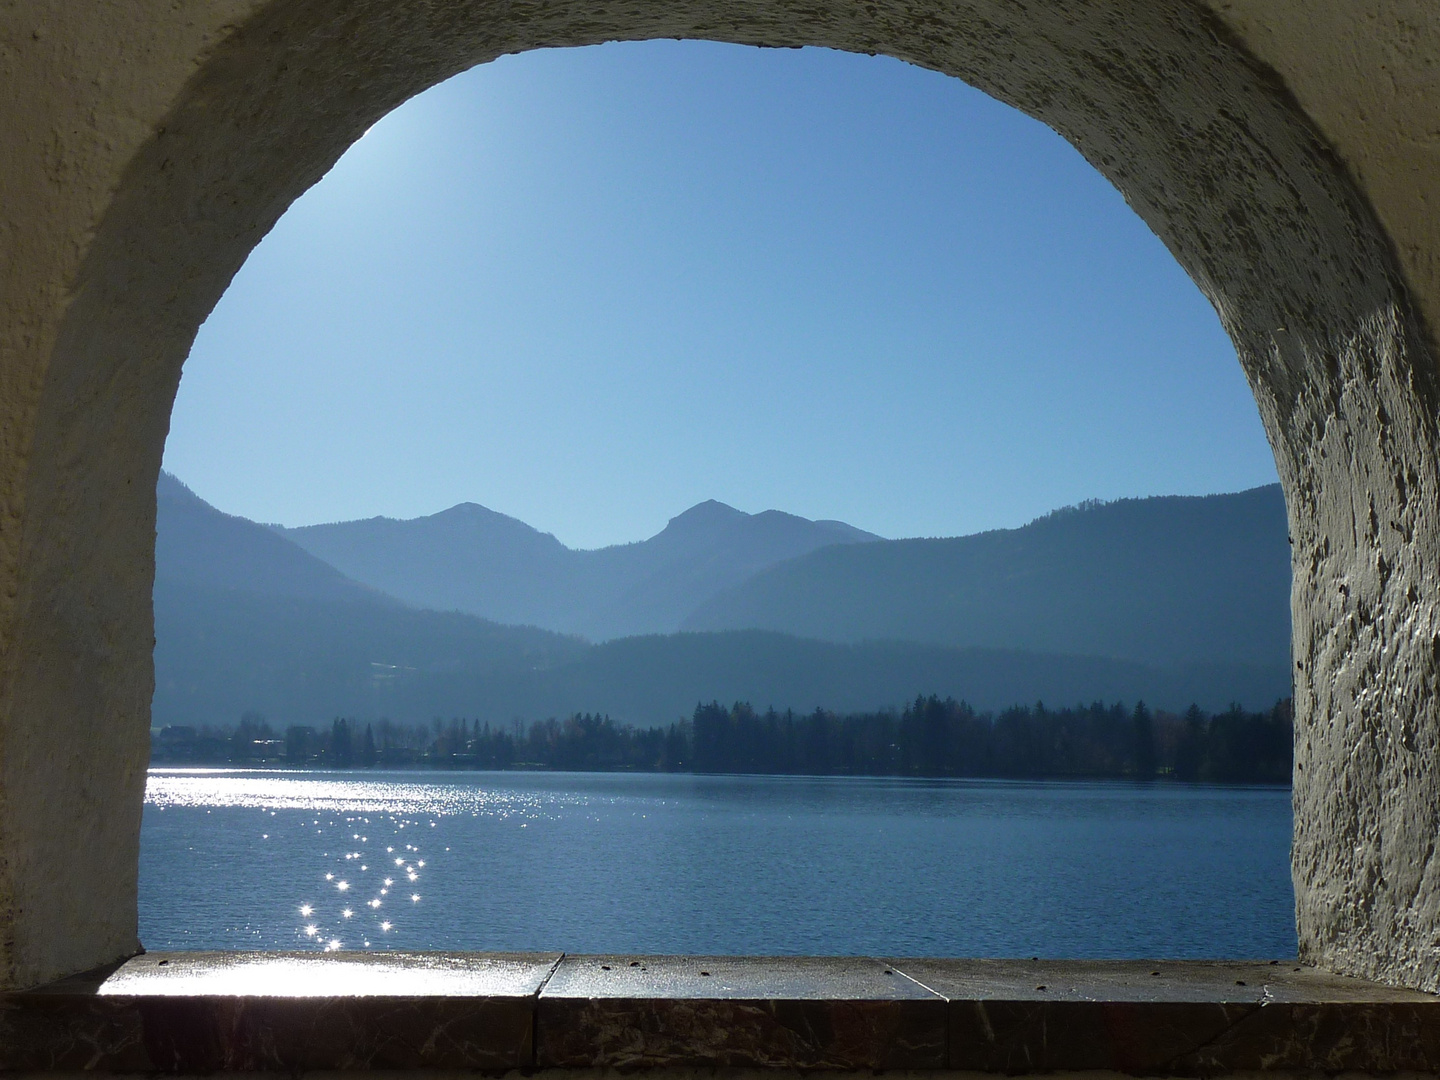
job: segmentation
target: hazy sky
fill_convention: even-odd
[[[1117,192],[1053,132],[957,81],[882,58],[669,41],[533,53],[479,67],[415,99],[378,123],[260,244],[200,333],[182,378],[165,466],[225,511],[290,525],[377,515],[411,517],[474,500],[585,547],[644,538],[700,499],[844,520],[886,536],[949,535],[1015,524],[1082,498],[1237,490],[1275,480],[1274,465],[1235,355],[1207,302]]]

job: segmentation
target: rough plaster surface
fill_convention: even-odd
[[[12,0],[0,3],[0,530],[0,985],[25,985],[112,959],[136,949],[136,865],[152,677],[154,487],[179,372],[195,332],[255,243],[377,117],[447,76],[510,51],[626,38],[693,37],[778,46],[810,44],[891,55],[960,77],[1052,125],[1118,186],[1218,308],[1254,390],[1287,494],[1293,542],[1297,725],[1295,881],[1302,956],[1324,966],[1415,986],[1440,989],[1440,882],[1433,842],[1440,824],[1437,600],[1440,517],[1433,340],[1425,324],[1440,325],[1440,13],[1428,0],[609,0]]]

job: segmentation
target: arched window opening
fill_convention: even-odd
[[[1293,954],[1289,792],[1262,784],[1288,768],[1289,609],[1285,509],[1251,394],[1213,309],[1119,194],[1055,133],[953,79],[880,57],[663,41],[528,53],[457,75],[378,122],[258,247],[198,337],[182,382],[160,485],[154,758],[142,851],[142,937],[153,947],[477,948],[593,951],[1115,955]]]

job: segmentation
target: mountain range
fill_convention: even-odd
[[[1151,664],[1236,663],[1288,667],[1290,554],[1285,506],[1278,484],[1229,495],[1129,499],[1054,512],[1025,526],[957,538],[902,540],[852,546],[830,546],[770,567],[702,602],[681,624],[687,630],[757,628],[829,640],[905,639],[952,646],[995,646],[1050,653],[1100,655]]]
[[[532,625],[598,640],[677,631],[700,602],[745,582],[763,569],[825,547],[876,541],[879,537],[836,521],[813,521],[774,510],[752,515],[709,500],[670,520],[664,530],[645,541],[593,550],[576,550],[518,520],[469,502],[412,521],[379,517],[276,531],[349,576],[419,607],[459,610],[503,623]]]
[[[751,515],[714,501],[698,504],[646,541],[590,551],[574,550],[521,522],[470,503],[408,522],[382,518],[280,530],[288,539],[351,577],[419,607],[457,610],[502,623],[531,625],[598,641],[687,630],[769,629],[805,638],[850,643],[879,639],[1110,657],[1152,664],[1227,663],[1285,666],[1289,648],[1289,554],[1284,503],[1277,484],[1231,495],[1129,499],[1054,512],[1023,527],[954,538],[887,541],[837,521],[812,521],[775,511]]]
[[[1039,698],[1055,703],[1143,698],[1162,707],[1264,705],[1288,693],[1288,576],[1283,505],[1276,488],[1201,499],[1137,499],[1056,513],[1025,527],[952,540],[887,542],[837,522],[814,522],[777,512],[749,515],[717,503],[700,503],[647,542],[579,553],[511,518],[469,504],[414,522],[378,520],[282,531],[221,512],[164,474],[158,488],[154,723],[231,725],[244,710],[259,710],[276,723],[325,723],[336,715],[416,721],[463,715],[503,723],[592,710],[632,723],[666,723],[710,698],[792,708],[874,709],[932,691],[990,709]],[[691,632],[634,634],[594,643],[542,624],[580,630],[690,626]],[[462,610],[467,605],[506,615],[510,624]]]

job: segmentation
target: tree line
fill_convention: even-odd
[[[328,729],[293,725],[277,733],[261,715],[247,712],[233,729],[170,727],[161,730],[151,746],[153,762],[348,768],[444,767],[448,768],[996,778],[1115,778],[1288,784],[1292,758],[1292,710],[1289,698],[1260,713],[1234,707],[1213,715],[1192,706],[1182,714],[1104,703],[1053,709],[1042,703],[995,712],[978,712],[962,701],[921,696],[900,709],[861,713],[759,711],[744,702],[698,704],[690,718],[662,727],[637,728],[619,724],[606,715],[582,713],[565,718],[503,727],[461,717],[420,726],[335,718]]]
[[[810,714],[758,712],[741,703],[727,709],[717,704],[698,707],[692,720],[693,769],[700,772],[893,775],[897,776],[997,778],[1168,778],[1208,781],[1286,783],[1290,779],[1293,734],[1290,699],[1282,700],[1269,710],[1252,714],[1236,706],[1213,716],[1192,705],[1183,715],[1152,711],[1142,702],[1130,710],[1120,704],[1048,709],[1042,704],[1012,707],[997,714],[975,712],[965,702],[919,697],[902,711],[843,715],[818,710]]]

